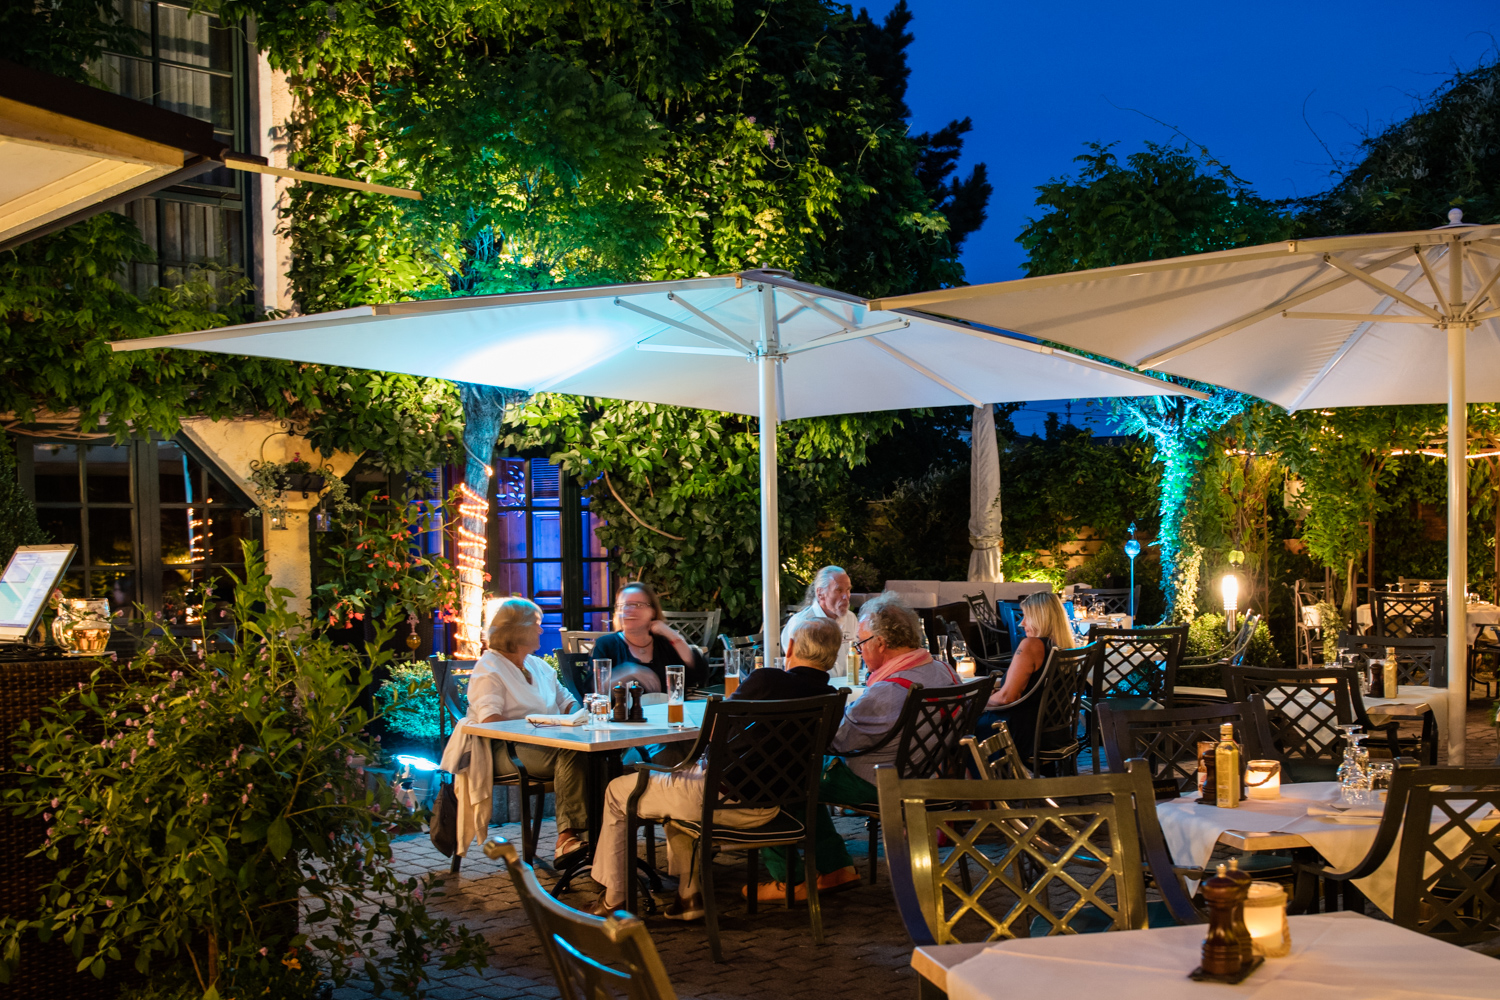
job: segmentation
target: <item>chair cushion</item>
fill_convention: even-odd
[[[1112,921],[1104,912],[1091,904],[1082,907],[1068,924],[1076,933],[1096,933],[1108,931],[1112,928]],[[1153,929],[1178,926],[1165,903],[1160,901],[1149,901],[1147,905],[1148,927]],[[1044,917],[1039,915],[1033,919],[1030,928],[1030,936],[1035,937],[1047,936],[1053,925]]]
[[[1262,874],[1278,870],[1291,870],[1295,860],[1290,856],[1271,853],[1255,852],[1245,852],[1238,857],[1238,863],[1240,870],[1256,874]]]
[[[737,828],[715,825],[714,830],[714,843],[753,845],[764,843],[778,843],[799,839],[805,835],[806,827],[804,822],[783,810],[765,823],[755,827]],[[670,822],[696,838],[701,836],[701,824],[696,820],[674,818]]]

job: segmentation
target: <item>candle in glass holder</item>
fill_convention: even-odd
[[[1272,800],[1280,798],[1280,765],[1278,761],[1270,760],[1252,760],[1247,765],[1245,779],[1247,795],[1250,800]]]
[[[1282,957],[1290,952],[1290,936],[1286,916],[1286,893],[1279,884],[1267,882],[1252,882],[1244,906],[1244,922],[1250,933],[1255,953],[1267,957]]]
[[[975,660],[971,657],[966,657],[957,661],[957,672],[960,678],[971,679],[975,677],[977,668]]]

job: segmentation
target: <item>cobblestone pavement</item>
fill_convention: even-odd
[[[747,915],[737,891],[743,883],[742,855],[733,854],[717,866],[722,939],[728,963],[712,962],[703,925],[650,920],[650,930],[680,998],[687,1000],[822,1000],[833,995],[867,999],[913,996],[917,981],[909,966],[912,945],[898,917],[883,863],[876,883],[823,898],[825,946],[813,945],[804,909],[764,905],[756,916]],[[430,995],[435,1000],[557,998],[559,994],[535,936],[524,917],[503,866],[476,852],[431,905],[439,912],[484,933],[494,948],[489,967],[480,973],[432,971]],[[448,864],[421,834],[403,838],[395,844],[397,867],[405,876],[447,872]],[[1484,706],[1477,700],[1470,704],[1467,732],[1469,764],[1489,765],[1500,752]],[[863,819],[842,818],[835,821],[848,842],[861,876],[867,875]],[[584,879],[582,887],[565,895],[562,901],[581,906],[592,899],[598,887]],[[366,984],[354,983],[335,992],[336,1000],[362,1000],[373,995]],[[550,820],[544,823],[539,858],[550,858],[554,829]],[[511,823],[491,829],[519,844],[519,824]],[[538,866],[537,873],[546,886],[556,881],[546,867]]]
[[[812,943],[805,907],[761,906],[758,915],[748,915],[738,891],[744,880],[743,855],[733,854],[715,868],[721,909],[721,939],[728,963],[718,965],[711,958],[704,926],[652,919],[649,927],[679,997],[688,1000],[823,1000],[830,996],[911,998],[917,988],[909,966],[912,945],[898,917],[883,866],[873,887],[866,878],[859,888],[823,897],[824,946]],[[439,912],[484,933],[493,946],[489,967],[481,973],[433,971],[429,995],[436,1000],[469,1000],[473,998],[555,998],[560,994],[502,865],[474,852],[432,906]],[[395,844],[397,867],[404,876],[447,872],[448,864],[421,834],[405,838]],[[863,819],[838,819],[862,875],[867,875]],[[563,895],[563,901],[581,907],[599,890],[586,879],[582,888]],[[355,983],[335,992],[335,1000],[360,1000],[373,995],[365,984]],[[550,819],[544,825],[538,860],[551,858],[553,827]],[[519,824],[491,828],[519,845]],[[536,869],[545,886],[556,881],[544,866]]]

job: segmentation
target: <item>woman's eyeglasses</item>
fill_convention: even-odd
[[[617,609],[621,611],[634,610],[638,611],[648,609],[652,606],[648,603],[640,602],[627,602],[619,605]]]

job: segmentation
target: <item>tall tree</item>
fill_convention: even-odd
[[[1291,219],[1275,205],[1255,195],[1248,185],[1200,147],[1172,147],[1151,143],[1122,162],[1105,145],[1094,144],[1075,160],[1083,165],[1077,178],[1056,178],[1038,188],[1037,205],[1046,211],[1030,222],[1017,239],[1028,252],[1028,275],[1050,274],[1200,253],[1279,240],[1290,230]],[[1120,399],[1112,405],[1127,427],[1152,438],[1163,472],[1159,501],[1161,585],[1172,621],[1190,621],[1195,615],[1201,550],[1196,538],[1193,481],[1205,453],[1205,436],[1242,410],[1247,401],[1235,393],[1215,389],[1208,400],[1148,397]]]

